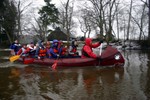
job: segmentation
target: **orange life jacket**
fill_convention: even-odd
[[[42,57],[46,56],[46,49],[40,49],[39,52],[39,56]]]
[[[55,54],[56,53],[57,55],[58,51],[58,50],[54,48],[53,50]]]

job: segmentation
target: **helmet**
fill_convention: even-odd
[[[57,47],[58,46],[58,42],[60,42],[56,39],[54,39],[53,42],[52,47]]]
[[[59,40],[55,39],[54,38],[53,43],[58,43],[58,41]]]

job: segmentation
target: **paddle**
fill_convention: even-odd
[[[19,59],[20,57],[20,55],[16,55],[14,56],[13,56],[9,58],[10,62],[14,62],[14,61]]]
[[[56,69],[59,56],[57,56],[57,58],[52,66],[52,69],[55,70]]]
[[[99,56],[101,56],[102,50],[102,42],[100,46]]]

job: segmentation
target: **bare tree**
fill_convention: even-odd
[[[88,13],[87,14],[88,17],[90,17],[89,19],[91,24],[89,25],[93,26],[93,24],[95,29],[95,25],[96,25],[100,32],[98,33],[100,33],[99,36],[101,39],[104,35],[105,32],[107,35],[108,41],[110,37],[109,37],[112,32],[113,28],[112,30],[112,26],[114,19],[116,10],[114,5],[116,0],[87,0],[93,5],[88,7],[87,5],[85,8],[86,9]],[[94,29],[90,28],[92,29],[91,31]]]
[[[112,33],[112,21],[114,20],[115,10],[113,14],[113,10],[112,12],[115,2],[115,0],[112,1],[110,0],[109,5],[109,13],[108,18],[109,22],[108,20],[109,24],[109,29],[107,33],[109,35],[106,35],[106,39],[109,40]]]
[[[148,43],[150,47],[150,1],[149,0],[148,1],[146,0],[147,2],[144,3],[146,4],[149,10],[148,12],[148,16],[149,16],[149,25],[148,25]],[[143,0],[140,0],[144,2]],[[149,2],[148,2],[149,1]]]
[[[67,37],[68,45],[69,46],[70,35],[71,31],[74,26],[75,22],[73,21],[74,7],[74,0],[70,1],[71,0],[66,0],[68,1],[64,3],[63,1],[62,3],[61,1],[62,5],[61,9],[59,9],[60,15],[61,16],[60,19],[61,27],[65,29],[67,33]]]
[[[132,10],[133,0],[131,0],[130,4],[129,17],[128,21],[127,34],[127,38],[125,39],[129,40],[129,32],[130,28],[131,16]]]
[[[23,14],[26,10],[27,12],[27,10],[30,6],[32,3],[31,1],[27,0],[16,0],[17,11],[18,13],[17,17],[17,21],[18,31],[17,35],[18,37],[20,33],[22,36],[22,20]],[[29,1],[29,2],[28,3],[28,1]]]
[[[33,26],[32,27],[37,34],[37,36],[40,38],[38,39],[44,40],[45,38],[44,31],[45,33],[44,26],[42,24],[41,20],[38,19],[34,17],[34,19],[36,23],[31,25]]]
[[[139,37],[139,39],[140,41],[143,33],[144,37],[145,37],[143,30],[143,26],[144,22],[143,24],[145,17],[144,19],[145,13],[145,9],[146,5],[145,4],[141,7],[143,7],[142,10],[141,18],[140,19],[140,23],[139,23],[135,20],[134,20],[138,26],[140,30]],[[134,19],[134,18],[133,17],[133,19]]]
[[[89,10],[85,9],[81,9],[80,13],[81,11],[81,18],[79,20],[80,24],[80,28],[81,30],[84,34],[84,38],[87,36],[85,35],[89,35],[86,37],[90,37],[90,35],[92,30],[96,30],[95,26],[94,28],[95,25],[94,25],[92,20],[91,13]]]
[[[116,12],[116,18],[117,30],[117,39],[119,40],[120,35],[119,34],[119,6],[118,8],[119,4],[120,1],[119,0],[116,4],[115,2]]]
[[[88,30],[86,26],[87,26],[86,23],[87,19],[83,17],[82,16],[83,20],[82,22],[79,18],[80,28],[81,32],[85,33],[84,34],[84,39],[86,36],[86,32],[87,34]]]

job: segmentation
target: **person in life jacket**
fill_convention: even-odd
[[[29,56],[28,55],[25,51],[27,50],[27,44],[23,44],[22,47],[22,49],[21,47],[17,53],[17,55],[19,55],[23,57]]]
[[[28,53],[30,57],[34,58],[35,54],[35,50],[36,50],[33,42],[31,42],[27,47],[27,48],[25,52],[27,54]]]
[[[35,57],[39,59],[43,59],[46,58],[46,49],[43,44],[43,41],[41,40],[39,41],[38,42],[36,46],[36,48]]]
[[[18,40],[16,40],[10,45],[11,53],[12,55],[16,55],[19,50],[21,47],[21,46],[18,42]]]
[[[50,41],[47,41],[46,44],[46,51],[47,53],[46,54],[47,58],[50,58],[51,56],[50,52],[49,54],[50,50],[50,46],[51,48]]]
[[[60,56],[60,58],[66,58],[67,56],[67,47],[64,46],[63,41],[60,40],[58,43],[58,53]]]
[[[77,41],[78,40],[74,39],[71,44],[70,50],[69,54],[72,56],[78,56],[79,55],[77,51],[77,46],[78,48]]]
[[[52,47],[50,49],[48,54],[50,55],[50,58],[58,58],[59,56],[58,44],[58,40],[56,39],[54,39],[53,42]]]
[[[89,57],[94,58],[99,58],[99,56],[98,56],[93,52],[92,48],[97,48],[97,47],[101,45],[99,44],[103,43],[103,40],[100,41],[100,42],[92,44],[92,39],[90,38],[86,38],[85,40],[85,44],[82,49],[82,56],[80,57],[85,58],[91,58]]]

